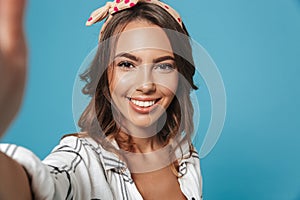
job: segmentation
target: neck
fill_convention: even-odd
[[[161,146],[157,135],[156,135],[149,138],[138,138],[134,137],[132,138],[134,145],[134,152],[137,153],[147,153],[152,152],[161,148]]]
[[[139,138],[131,136],[132,139],[133,149],[124,154],[128,168],[129,168],[131,173],[141,173],[152,172],[163,168],[169,165],[172,161],[172,156],[170,153],[170,146],[164,146],[159,140],[158,136],[155,135],[149,138]],[[122,131],[121,131],[119,135],[121,137],[127,138],[128,134]],[[120,146],[122,149],[121,145]]]
[[[157,126],[158,125],[154,124],[148,127],[140,127],[130,124],[126,124],[126,126],[122,125],[120,136],[126,138],[126,136],[130,135],[132,140],[133,145],[133,149],[132,151],[136,153],[148,153],[156,150],[162,147],[161,143],[159,140],[157,133],[158,133]]]
[[[124,119],[123,119],[118,122],[118,123],[121,128],[120,137],[126,138],[130,135],[133,146],[133,150],[129,150],[135,153],[147,153],[152,152],[161,148],[163,144],[162,143],[159,139],[158,134],[162,127],[161,128],[158,122],[153,123],[149,126],[145,127],[146,126],[138,126],[134,124],[128,120]]]

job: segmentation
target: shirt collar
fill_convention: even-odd
[[[102,149],[102,154],[104,166],[104,168],[106,171],[109,170],[123,170],[127,168],[127,167],[126,163],[122,160],[120,158],[117,154],[107,150],[103,148]],[[110,142],[115,148],[119,150],[120,149],[116,141],[115,140],[111,140]]]
[[[101,147],[102,151],[101,150],[103,160],[104,168],[106,171],[110,170],[123,171],[128,171],[128,169],[127,164],[122,160],[120,158],[116,153],[109,151],[105,149],[99,145]],[[183,154],[182,159],[179,159],[179,165],[185,165],[188,163],[194,164],[195,161],[195,157],[199,158],[198,152],[194,151],[191,154],[189,150],[189,146],[188,141],[181,146],[182,150],[182,151],[178,148],[176,151],[177,157],[180,158]],[[120,149],[118,144],[117,143],[113,138],[110,142],[115,148],[119,150]]]

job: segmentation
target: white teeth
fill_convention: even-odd
[[[132,99],[131,98],[131,102],[132,102],[136,105],[142,107],[149,107],[155,104],[155,100],[151,101],[140,101]]]

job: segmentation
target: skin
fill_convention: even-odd
[[[23,18],[25,4],[25,0],[0,0],[0,70],[0,125],[0,138],[12,122],[16,115],[21,105],[26,80],[27,62],[27,53],[26,44],[23,27]],[[132,175],[138,188],[145,199],[185,199],[180,190],[177,179],[168,167],[151,173],[137,174]],[[21,199],[32,199],[29,183],[25,170],[15,161],[0,152],[0,175],[1,179],[0,188],[0,200]],[[168,82],[162,83],[157,82],[147,78],[147,81],[139,85],[133,93],[129,92],[126,94],[135,95],[146,95],[159,94],[162,99],[159,107],[166,109],[170,103],[173,97],[177,87],[176,79],[172,79],[174,84],[170,86]],[[126,121],[126,124],[133,124],[133,127],[157,127],[155,122],[161,114],[160,112],[155,112],[148,115],[152,117],[140,117],[137,115],[133,118]],[[149,139],[139,138],[136,140],[139,145],[139,151],[142,152],[152,151],[155,146],[159,146],[153,136]],[[143,60],[141,64],[142,68],[141,72],[146,76],[149,72],[148,63],[153,63],[153,58],[158,55],[149,51],[150,59]],[[110,90],[114,91],[119,85],[116,81]],[[119,74],[110,74],[114,77],[123,77]],[[158,187],[161,191],[156,191]],[[144,57],[142,54],[138,57]]]
[[[23,26],[23,17],[25,4],[25,0],[0,0],[0,67],[0,78],[1,82],[0,87],[0,108],[1,112],[0,117],[0,137],[2,136],[15,117],[21,105],[23,96],[26,77],[27,65],[27,52]]]
[[[124,133],[131,134],[134,138],[137,147],[135,151],[143,153],[150,152],[160,147],[157,141],[156,134],[163,127],[158,127],[158,120],[165,120],[162,116],[172,101],[178,85],[178,72],[175,64],[173,52],[169,41],[164,31],[159,27],[144,21],[135,21],[128,24],[122,33],[118,41],[112,66],[108,69],[108,75],[110,78],[110,90],[113,102],[120,114],[115,114],[115,118],[119,121]]]
[[[0,129],[0,138],[1,138],[15,117],[21,105],[24,91],[26,77],[27,63],[27,51],[23,27],[23,23],[25,4],[25,0],[0,0],[0,82]],[[1,179],[0,188],[0,200],[19,199],[31,199],[31,194],[28,179],[24,169],[16,162],[2,153],[0,151],[0,175]]]
[[[174,57],[170,42],[162,29],[145,21],[135,21],[128,24],[124,30],[127,34],[122,33],[117,44],[113,65],[108,71],[108,77],[110,77],[110,90],[113,102],[120,114],[116,114],[116,118],[120,120],[120,124],[123,129],[122,134],[132,134],[135,145],[134,153],[147,153],[152,152],[162,147],[158,141],[156,135],[159,130],[158,121],[163,119],[161,117],[172,101],[176,92],[178,84],[178,72],[175,64]],[[132,177],[139,191],[144,199],[186,199],[181,190],[177,178],[168,166],[161,169],[145,173],[132,173]],[[137,105],[132,101],[148,102],[155,101],[155,104],[151,106],[141,105]],[[129,164],[137,165],[134,162]],[[154,48],[144,48],[149,46]],[[154,157],[159,160],[159,157]]]

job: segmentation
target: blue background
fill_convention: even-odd
[[[292,200],[300,200],[300,88],[300,0],[254,0],[250,1],[240,0],[209,0],[198,0],[175,1],[168,0],[167,2],[180,12],[192,37],[208,51],[218,66],[223,78],[227,94],[227,116],[223,132],[217,144],[211,153],[201,161],[204,184],[204,199],[211,200],[223,199]],[[104,4],[104,1],[88,0],[75,1],[67,0],[31,0],[28,5],[26,25],[30,54],[28,81],[26,94],[21,112],[2,141],[14,143],[30,148],[41,158],[48,154],[57,143],[62,135],[76,131],[72,114],[72,90],[77,71],[84,58],[96,46],[100,24],[87,28],[83,26],[91,11]],[[198,148],[202,144],[196,144]]]

